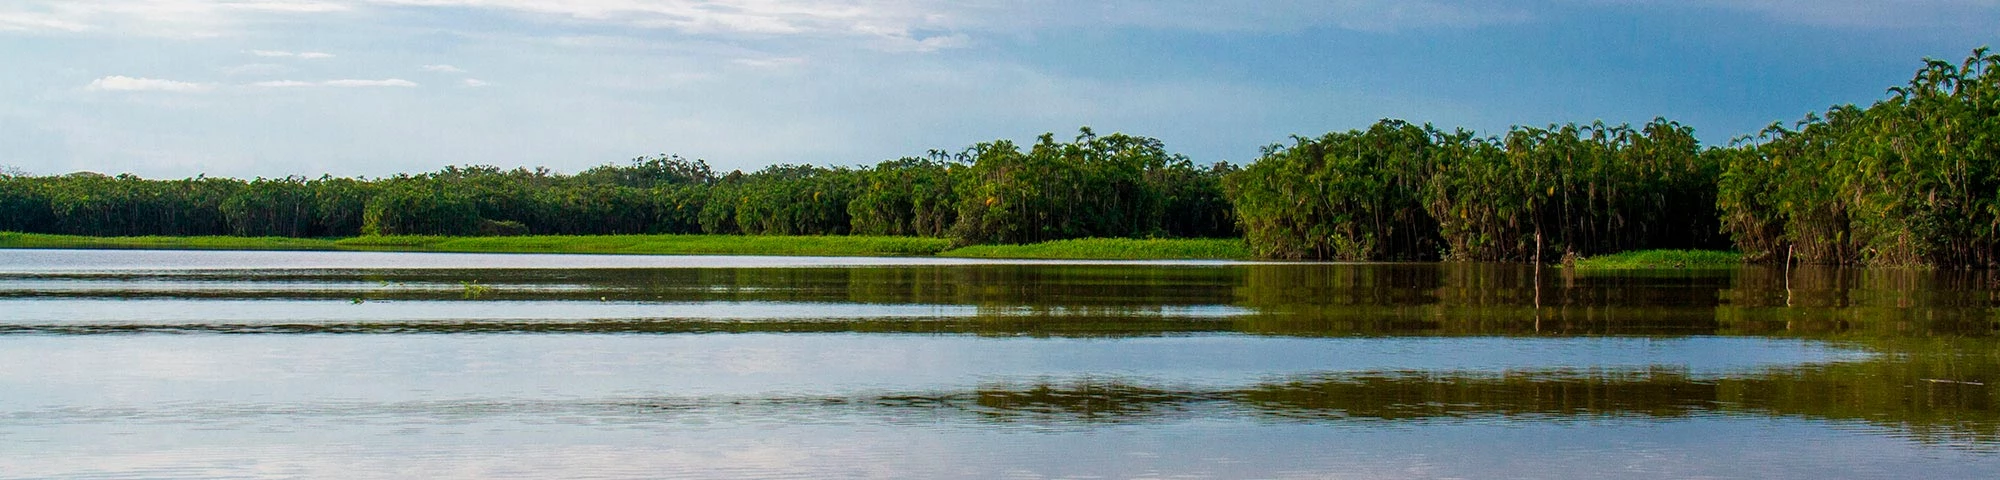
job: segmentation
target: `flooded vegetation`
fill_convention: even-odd
[[[0,477],[337,477],[357,464],[384,475],[464,477],[1002,477],[1147,476],[1307,478],[1330,474],[1361,478],[1462,477],[1981,478],[2000,469],[2000,340],[2000,276],[1993,272],[1810,268],[1591,271],[1504,264],[1069,263],[935,258],[633,257],[345,252],[195,252],[14,250],[0,252],[0,396]]]

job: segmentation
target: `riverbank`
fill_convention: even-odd
[[[1071,239],[1021,245],[978,245],[954,248],[950,239],[915,237],[873,236],[630,235],[467,237],[437,236],[374,236],[327,238],[201,236],[187,237],[159,236],[102,237],[0,232],[0,248],[150,249],[197,250],[397,251],[463,253],[531,253],[680,255],[843,256],[930,256],[964,258],[1081,260],[1250,260],[1256,257],[1240,239]],[[1582,258],[1574,266],[1587,270],[1686,269],[1733,268],[1742,265],[1741,253],[1692,250],[1645,250]]]
[[[471,237],[427,236],[368,236],[333,239],[217,236],[179,237],[162,236],[100,237],[0,232],[0,248],[153,249],[184,250],[220,250],[393,251],[466,253],[556,253],[589,254],[825,256],[935,256],[977,258],[1105,260],[1234,260],[1251,258],[1240,239],[1078,239],[1026,245],[985,245],[953,249],[950,239],[914,237],[870,236],[631,235]]]
[[[1702,250],[1639,250],[1584,258],[1577,261],[1575,267],[1582,270],[1632,270],[1655,269],[1719,269],[1736,268],[1743,264],[1742,255],[1737,252]]]
[[[875,236],[758,236],[736,235],[606,235],[602,236],[521,236],[499,237],[399,236],[369,236],[341,239],[333,242],[337,249],[352,250],[481,253],[565,253],[588,254],[824,256],[935,256],[951,247],[951,240],[934,238]]]
[[[1239,239],[1146,239],[1090,238],[1054,241],[1023,245],[974,245],[942,252],[939,256],[971,258],[1016,259],[1056,259],[1079,260],[1106,259],[1142,260],[1179,260],[1202,259],[1225,260],[1249,260],[1255,258],[1246,243]]]

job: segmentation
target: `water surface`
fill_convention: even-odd
[[[2000,418],[1990,389],[2000,375],[1996,279],[1988,273],[1812,269],[1586,274],[1503,265],[1004,262],[926,259],[430,254],[339,252],[0,251],[0,414],[0,478],[843,478],[1131,478],[1989,478],[2000,469]]]

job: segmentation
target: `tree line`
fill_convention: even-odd
[[[1044,135],[1026,149],[1004,140],[977,144],[955,153],[940,151],[859,168],[777,164],[754,172],[716,172],[706,162],[661,154],[566,175],[543,169],[452,166],[435,172],[374,179],[323,177],[157,180],[83,172],[56,176],[0,174],[0,231],[106,236],[159,235],[213,235],[319,237],[370,235],[594,235],[617,234],[884,235],[951,237],[970,243],[1020,243],[1083,237],[1232,237],[1238,233],[1220,182],[1233,170],[1226,164],[1196,166],[1187,157],[1168,152],[1157,139],[1118,134],[1100,136],[1086,128],[1070,142]]]
[[[1591,255],[1647,248],[1728,248],[1714,212],[1717,164],[1705,157],[1689,127],[1661,119],[1640,127],[1568,124],[1541,128],[1517,127],[1500,137],[1482,137],[1464,130],[1447,131],[1387,119],[1367,129],[1307,138],[1267,148],[1263,157],[1225,183],[1250,245],[1262,256],[1287,259],[1396,260],[1552,261],[1566,255]]]
[[[2000,267],[2000,57],[1981,47],[1960,63],[1929,59],[1907,85],[1889,89],[1890,97],[1865,107],[1844,104],[1786,127],[1781,123],[1723,146],[1703,148],[1688,127],[1662,118],[1638,127],[1597,123],[1514,128],[1496,137],[1387,119],[1365,130],[1331,133],[1267,147],[1262,157],[1224,181],[1247,242],[1261,255],[1287,259],[1540,261],[1648,248],[1737,248],[1751,262],[1889,266]]]
[[[1723,166],[1717,206],[1727,232],[1746,255],[1759,260],[1836,264],[1994,266],[2000,257],[2000,160],[2000,56],[1982,47],[1958,64],[1930,59],[1907,85],[1890,89],[1891,97],[1866,107],[1839,106],[1786,127],[1779,123],[1714,153]]]
[[[1981,48],[1960,63],[1928,60],[1909,83],[1868,107],[1845,105],[1718,146],[1704,147],[1688,126],[1661,118],[1640,126],[1594,123],[1512,128],[1499,136],[1386,119],[1370,127],[1271,145],[1249,165],[1198,165],[1148,137],[1082,131],[1068,142],[1045,133],[1029,146],[1001,140],[861,167],[777,165],[753,172],[715,172],[704,161],[661,155],[566,175],[549,171],[469,166],[378,179],[322,178],[153,180],[86,173],[41,177],[0,170],[0,231],[100,235],[230,235],[320,237],[378,234],[467,235],[687,233],[768,235],[906,235],[956,238],[964,243],[1023,243],[1082,237],[1242,237],[1260,255],[1278,259],[1544,261],[1646,248],[1740,249],[1753,262],[1991,267],[2000,260],[2000,56]]]

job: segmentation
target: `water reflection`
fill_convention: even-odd
[[[705,317],[681,312],[597,312],[585,301],[647,304],[833,304],[891,310],[908,306],[961,306],[967,310],[943,315],[1000,318],[1043,316],[1071,324],[1127,317],[1153,321],[1178,307],[1185,317],[1238,313],[1238,321],[1219,329],[1211,322],[1154,325],[1169,333],[1210,330],[1315,336],[1386,334],[1827,334],[1871,329],[1878,334],[1955,334],[1986,337],[2000,329],[2000,279],[1990,272],[1939,272],[1802,268],[1789,275],[1766,268],[1637,274],[1580,274],[1551,270],[1537,282],[1532,268],[1491,264],[1247,264],[1240,266],[1077,266],[1073,264],[973,264],[969,266],[829,266],[825,268],[516,268],[509,270],[160,270],[156,272],[21,272],[0,275],[0,298],[47,300],[340,300],[357,304],[398,300],[500,304],[507,302],[566,302],[576,312],[539,320],[649,320]],[[835,307],[823,318],[867,318]],[[1149,328],[1089,328],[1094,332],[1143,332]],[[473,312],[455,320],[491,320]],[[223,304],[187,304],[189,309]]]
[[[19,325],[61,323],[72,330],[80,324],[185,323],[197,330],[232,326],[231,318],[288,316],[238,310],[313,311],[327,332],[364,332],[351,323],[396,326],[378,331],[501,331],[520,323],[520,331],[605,332],[758,331],[759,326],[704,327],[657,321],[913,318],[912,326],[863,322],[812,325],[777,322],[764,331],[858,331],[875,332],[1094,335],[1218,332],[1318,336],[1385,335],[1954,335],[1989,336],[2000,330],[2000,280],[1993,272],[1799,269],[1789,275],[1774,269],[1596,274],[1548,270],[1538,279],[1532,268],[1513,265],[1458,264],[1342,265],[1252,264],[1244,265],[1059,265],[853,266],[801,268],[445,269],[66,271],[0,274],[0,299],[23,300],[0,323]],[[186,318],[146,319],[145,311],[213,312],[215,323]],[[137,309],[107,300],[178,302]],[[92,308],[136,314],[90,319]],[[464,312],[456,315],[392,313],[426,309]],[[409,319],[446,325],[397,325]],[[32,309],[70,313],[31,316]],[[912,311],[910,306],[928,306],[934,314]],[[280,322],[257,321],[258,330]],[[308,302],[348,302],[351,307]],[[371,304],[406,302],[398,308]]]
[[[756,309],[736,313],[761,314],[753,319],[732,319],[726,316],[707,316],[691,319],[577,320],[542,319],[531,321],[493,319],[412,321],[302,322],[296,317],[256,323],[184,322],[100,322],[0,323],[0,334],[64,334],[68,335],[162,333],[287,334],[492,334],[515,333],[615,334],[802,333],[944,334],[1001,337],[1121,338],[1224,333],[1235,331],[1235,322],[1228,317],[1210,314],[1184,315],[1154,310],[1149,317],[1137,309],[1114,316],[1069,315],[1063,316],[983,315],[971,310],[939,308],[895,319],[881,311],[868,311],[865,318],[819,317],[805,319],[773,317]],[[829,313],[829,309],[809,304],[797,307],[814,315]],[[453,316],[463,316],[465,311],[453,309]],[[1225,309],[1216,313],[1234,313]]]
[[[0,392],[0,442],[0,477],[332,476],[344,464],[367,464],[440,476],[811,477],[1181,476],[1310,478],[1334,471],[1381,477],[1871,477],[1982,478],[2000,467],[2000,276],[1990,272],[1802,268],[1600,273],[1475,264],[1093,264],[924,260],[441,256],[204,253],[180,264],[168,253],[116,252],[89,254],[0,252]],[[469,457],[507,468],[468,473],[449,468]],[[326,459],[326,465],[268,469],[302,458]]]
[[[1665,420],[1707,416],[1786,417],[1865,425],[1924,443],[2000,453],[2000,415],[1990,389],[1968,382],[1945,383],[1918,376],[1871,376],[1880,365],[1838,364],[1773,370],[1744,375],[1704,376],[1666,365],[1641,369],[1531,370],[1500,373],[1435,371],[1328,372],[1293,376],[1237,387],[1208,387],[1154,382],[1139,378],[1087,375],[1063,379],[991,382],[960,390],[873,392],[833,395],[619,397],[569,400],[489,399],[373,402],[324,400],[277,404],[218,401],[146,407],[62,407],[9,412],[0,425],[99,423],[266,423],[326,418],[395,424],[497,421],[510,418],[585,424],[707,423],[742,417],[789,423],[888,423],[972,428],[987,424],[1024,426],[1040,429],[1087,429],[1106,424],[1175,424],[1237,419],[1304,424],[1384,424],[1567,422],[1618,418]]]

